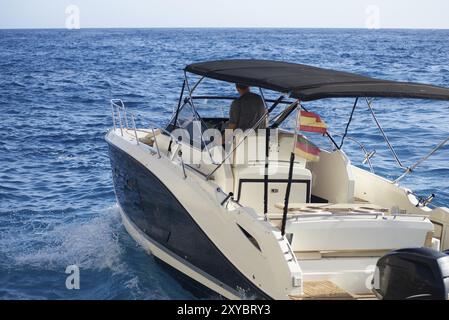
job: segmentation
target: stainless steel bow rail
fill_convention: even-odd
[[[128,117],[131,117],[132,129],[136,138],[136,144],[139,145],[139,140],[137,134],[139,132],[150,133],[150,131],[139,129],[136,128],[135,121],[135,117],[133,113],[126,110],[125,105],[121,99],[111,99],[111,106],[113,125],[114,130],[118,129],[117,128],[117,119],[120,128],[121,136],[124,136],[124,129],[129,129]],[[186,167],[182,158],[182,151],[180,155],[179,151],[181,151],[182,145],[175,136],[174,136],[167,130],[162,128],[158,125],[150,121],[149,123],[151,132],[153,136],[157,154],[159,159],[162,157],[161,152],[158,145],[157,136],[155,132],[155,128],[166,135],[170,137],[171,142],[176,144],[179,148],[178,155],[180,159],[181,168],[185,179],[187,178]],[[229,203],[230,201],[237,205],[241,207],[239,203],[234,201],[231,196],[227,195],[224,191],[217,187],[217,192],[223,195],[226,200],[225,202]],[[166,156],[169,156],[170,151],[168,151]],[[204,177],[206,176],[202,173],[201,173]]]
[[[130,130],[128,118],[129,117],[131,121],[132,127],[136,141],[136,144],[139,145],[140,143],[137,132],[151,133],[148,130],[137,129],[135,122],[135,118],[134,114],[126,109],[125,105],[121,99],[111,99],[111,108],[113,124],[114,132],[117,128],[117,119],[119,125],[121,136],[124,136],[124,130]],[[157,136],[155,132],[155,128],[170,137],[171,143],[174,143],[179,146],[178,150],[179,150],[178,154],[181,164],[182,172],[183,170],[184,179],[187,178],[185,169],[185,165],[182,156],[182,144],[169,132],[158,125],[151,122],[149,122],[151,132],[153,136],[154,142],[158,156],[158,159],[162,157],[161,153],[157,139]],[[170,155],[168,151],[167,156]]]
[[[119,123],[121,134],[122,137],[123,135],[123,129],[129,129],[128,119],[126,107],[121,99],[112,99],[111,102],[111,106],[113,125],[114,130],[116,130],[116,113],[118,116]],[[137,130],[135,124],[134,116],[131,112],[130,114],[137,143],[139,145],[139,141],[137,137]],[[123,119],[125,124],[123,126],[122,116],[122,112],[123,114]]]

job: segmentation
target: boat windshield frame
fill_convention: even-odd
[[[237,96],[225,96],[219,95],[215,96],[211,95],[201,95],[195,96],[194,92],[206,78],[218,81],[219,80],[202,76],[196,81],[191,88],[188,77],[188,71],[184,70],[184,79],[176,110],[165,129],[169,132],[182,127],[177,125],[178,118],[183,109],[186,105],[190,105],[193,112],[192,114],[195,119],[201,123],[201,132],[208,127],[199,113],[195,105],[195,100],[234,100],[238,98]],[[267,113],[262,116],[261,118],[268,117],[281,105],[288,106],[285,109],[271,119],[272,123],[268,127],[268,129],[276,129],[287,119],[296,108],[292,108],[292,104],[296,101],[298,101],[302,109],[307,111],[305,107],[296,99],[291,98],[289,94],[285,93],[281,93],[277,99],[266,99],[263,93],[263,88],[258,87],[263,102],[267,109]],[[327,131],[326,135],[332,144],[336,149],[340,149],[339,146]],[[206,148],[207,150],[207,143],[202,140],[201,143],[201,149]],[[272,104],[269,107],[268,103]]]

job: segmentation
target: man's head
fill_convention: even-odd
[[[244,84],[238,83],[236,84],[236,88],[240,96],[241,96],[250,91],[250,87]]]

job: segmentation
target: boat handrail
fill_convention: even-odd
[[[407,166],[403,164],[387,136],[378,119],[377,118],[372,105],[375,98],[369,99],[365,96],[365,101],[374,121],[392,154],[393,158],[400,168],[404,170],[403,174],[402,174],[390,183],[397,184],[404,178],[415,170],[417,166],[418,166],[429,158],[437,151],[442,148],[445,144],[449,142],[449,136],[447,137],[430,151],[430,152],[422,157],[416,162],[412,166]],[[371,169],[370,159],[374,154],[375,152],[366,153],[365,149],[365,158],[364,162],[368,162]],[[342,138],[344,139],[347,132],[348,126],[352,119],[352,112],[348,123],[346,127],[345,133]],[[354,110],[356,105],[354,105],[353,112]],[[375,172],[372,169],[373,174]],[[359,144],[361,147],[363,145]],[[428,197],[433,199],[433,197]],[[355,141],[354,139],[351,140]]]
[[[368,164],[368,165],[370,169],[371,173],[375,173],[374,168],[372,164],[371,160],[376,153],[376,150],[368,151],[364,145],[361,142],[354,138],[347,136],[348,137],[344,137],[344,138],[353,142],[358,145],[363,152],[364,154],[364,160],[361,162],[364,164]],[[337,134],[333,134],[334,137],[339,137],[339,136],[343,137],[345,135]]]
[[[373,100],[375,99],[369,99],[365,97],[365,100],[369,110],[375,123],[379,130],[387,145],[391,152],[394,159],[400,168],[404,169],[408,169],[407,168],[401,161],[394,148],[388,138],[385,132],[377,118],[372,106]]]
[[[135,117],[134,113],[127,111],[124,102],[120,99],[111,99],[111,107],[113,123],[114,131],[117,127],[116,122],[116,114],[118,115],[118,119],[120,128],[121,135],[123,136],[123,129],[129,130],[128,116],[130,117],[132,125],[132,129],[134,132],[137,146],[140,144],[138,136],[136,131],[147,132],[142,130],[137,129],[135,122]],[[150,121],[149,123],[153,136],[157,152],[159,158],[161,158],[161,154],[157,140],[155,132],[155,128],[169,136],[171,141],[180,146],[182,145],[175,136],[174,136],[168,131],[157,124]],[[185,165],[181,155],[180,154],[181,165],[185,179],[187,177],[185,169]],[[122,119],[122,113],[123,111],[123,122]]]
[[[137,129],[135,122],[135,116],[133,112],[127,111],[125,105],[121,99],[111,99],[112,113],[113,127],[115,131],[117,129],[116,120],[116,113],[118,114],[119,124],[121,130],[121,134],[123,137],[123,129],[129,129],[128,116],[131,116],[131,121],[133,125],[133,130],[135,134],[138,145],[137,131],[142,132],[151,133],[141,129]],[[173,140],[176,140],[169,132],[162,128],[158,125],[154,123],[150,122],[151,130],[154,131],[154,127],[162,131],[168,135],[170,135]],[[120,110],[122,110],[124,115],[123,118],[125,125],[123,125],[122,116]]]
[[[116,112],[118,115],[119,123],[122,137],[124,128],[129,129],[128,116],[130,116],[137,143],[139,145],[139,141],[137,135],[137,131],[143,131],[137,129],[135,125],[135,117],[133,113],[128,111],[127,110],[124,103],[121,99],[111,99],[112,113],[112,117],[113,121],[114,129],[116,129],[116,125],[115,116]],[[157,124],[150,121],[149,124],[153,127],[158,129],[163,132],[171,138],[171,141],[174,141],[176,144],[181,145],[177,138],[168,131]],[[212,164],[217,165],[219,164],[214,159],[206,143],[203,141],[207,152],[212,162]],[[122,110],[125,124],[124,127],[122,121],[122,116],[120,110]],[[159,156],[161,151],[159,150],[157,140],[156,145]]]
[[[353,218],[357,218],[388,219],[388,217],[394,220],[398,219],[407,218],[412,218],[425,220],[429,218],[428,216],[424,215],[406,214],[408,215],[400,214],[385,214],[381,212],[364,212],[350,213],[352,212],[340,213],[335,212],[311,213],[295,213],[293,212],[289,214],[289,219],[295,219],[295,220],[311,218],[323,218],[327,219],[338,218],[346,218],[344,217]],[[269,218],[273,219],[278,218],[282,218],[282,214],[269,214]]]
[[[129,127],[128,118],[128,114],[125,106],[122,100],[120,99],[111,99],[111,106],[112,116],[114,129],[115,131],[116,127],[115,115],[117,112],[118,116],[121,134],[123,137],[123,130],[125,127],[128,131]],[[135,117],[133,113],[129,112],[129,116],[131,117],[131,121],[133,128],[136,140],[137,145],[139,145],[139,141],[137,133],[137,131],[135,123]],[[125,125],[124,127],[123,125],[121,111],[122,109],[123,113],[123,118]]]
[[[120,99],[111,99],[111,110],[112,114],[113,126],[114,130],[116,130],[116,111],[118,114],[118,116],[121,134],[123,137],[123,128],[122,119],[120,111],[121,107],[123,110],[124,106],[123,101]],[[120,106],[119,104],[120,102]]]

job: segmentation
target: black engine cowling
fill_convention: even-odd
[[[440,252],[427,248],[415,248],[411,249],[402,249],[393,251],[387,254],[378,260],[376,269],[373,280],[373,290],[378,298],[389,300],[416,299],[449,300],[449,255],[445,253]]]

